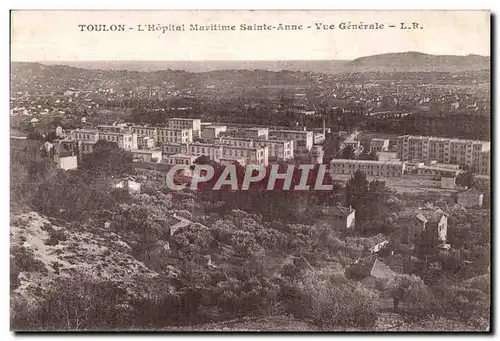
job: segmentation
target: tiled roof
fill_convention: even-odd
[[[329,216],[341,216],[346,217],[352,212],[350,208],[348,208],[341,206],[337,205],[335,206],[324,208],[321,210],[323,214],[325,214]]]
[[[387,279],[393,278],[398,275],[392,270],[384,263],[377,259],[376,259],[371,270],[370,275],[376,278],[380,278]]]
[[[444,215],[448,216],[449,215],[440,209],[436,209],[438,210],[423,210],[415,217],[425,223],[428,222],[438,222],[441,218]]]

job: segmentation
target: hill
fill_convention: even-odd
[[[277,60],[265,61],[220,61],[214,60],[212,61],[81,61],[75,62],[71,61],[43,62],[44,64],[49,65],[61,64],[88,69],[117,70],[122,70],[146,72],[151,72],[163,70],[181,70],[189,72],[199,73],[222,70],[264,70],[276,72],[285,70],[290,71],[315,72],[338,72],[346,61],[342,60],[299,60],[281,61]]]
[[[434,55],[415,52],[405,52],[401,53],[390,53],[364,57],[358,58],[345,64],[343,68],[359,72],[366,71],[396,71],[427,72],[434,71],[447,72],[474,71],[488,69],[490,68],[490,57],[475,55],[460,56],[452,55]]]
[[[449,72],[472,71],[490,69],[490,57],[477,55],[460,56],[456,55],[434,55],[410,51],[411,52],[391,53],[362,57],[352,60],[295,60],[283,61],[279,60],[263,61],[82,61],[76,62],[70,61],[42,62],[46,65],[62,64],[74,67],[95,70],[123,70],[141,72],[154,72],[164,70],[181,70],[194,73],[202,73],[225,70],[262,70],[274,72],[287,71],[315,72],[320,73],[366,72],[403,72],[407,71],[414,72]]]

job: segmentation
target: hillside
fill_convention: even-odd
[[[14,290],[12,298],[16,305],[38,306],[43,298],[53,289],[57,282],[84,273],[99,282],[110,281],[125,289],[130,300],[144,295],[143,279],[159,277],[158,273],[152,271],[130,254],[130,246],[122,240],[120,236],[95,225],[87,231],[75,231],[69,226],[57,225],[46,217],[34,212],[13,216],[11,230],[11,236],[14,264],[30,262],[32,268],[30,272],[21,271],[18,275],[18,287]],[[212,323],[183,326],[170,326],[160,330],[179,331],[251,331],[305,332],[310,331],[393,331],[478,331],[482,329],[458,321],[440,317],[436,318],[428,317],[418,321],[407,321],[399,314],[381,311],[376,318],[374,325],[368,328],[334,326],[322,327],[310,321],[298,319],[291,315],[280,315],[261,317],[247,317]],[[171,273],[168,277],[175,278],[178,274]],[[312,270],[315,274],[318,270]]]
[[[490,69],[490,57],[475,55],[460,56],[450,55],[434,55],[415,52],[405,52],[403,53],[390,53],[358,58],[345,64],[343,68],[359,71],[410,71],[414,72],[423,71],[431,71],[452,72]]]
[[[120,236],[99,226],[92,226],[87,229],[82,225],[78,226],[79,230],[74,230],[71,226],[53,224],[48,218],[35,212],[31,212],[12,217],[11,224],[11,256],[14,266],[10,272],[21,270],[17,276],[18,284],[13,293],[13,298],[33,303],[52,289],[55,282],[65,277],[71,277],[78,274],[84,274],[100,281],[114,281],[127,290],[131,297],[140,295],[142,288],[136,281],[137,276],[144,278],[153,278],[159,275],[148,268],[130,254],[131,248]],[[25,272],[19,264],[25,265],[29,262],[33,271]]]
[[[151,72],[163,70],[183,70],[188,72],[199,73],[222,70],[265,70],[275,72],[286,70],[288,71],[317,72],[338,72],[346,61],[344,60],[313,60],[309,61],[303,60],[277,61],[219,61],[216,60],[212,61],[116,61],[82,61],[76,62],[70,61],[44,62],[44,64],[49,65],[61,64],[88,69],[117,70],[124,70],[146,72]]]

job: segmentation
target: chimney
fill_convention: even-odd
[[[326,135],[325,119],[323,116],[323,123],[322,121],[323,127],[322,125],[323,129],[323,135]]]

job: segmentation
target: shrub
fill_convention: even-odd
[[[20,272],[40,272],[45,273],[48,271],[45,266],[42,262],[34,258],[33,252],[29,249],[20,246],[16,246],[11,248],[11,254],[10,261],[11,259],[10,272],[10,280],[11,290],[16,289],[19,285],[18,276]]]
[[[49,227],[45,229],[48,231],[49,235],[49,239],[45,241],[45,245],[53,246],[59,244],[60,241],[66,241],[67,239],[66,234],[61,230],[56,230],[51,227]]]
[[[322,278],[312,272],[308,276],[304,276],[303,280],[297,284],[298,294],[300,298],[301,304],[295,302],[295,306],[304,310],[300,313],[294,312],[297,317],[303,316],[324,327],[342,326],[359,327],[367,327],[373,325],[376,320],[378,308],[376,302],[378,297],[376,293],[352,282],[340,280],[333,276]]]
[[[478,289],[470,288],[460,285],[459,285],[449,287],[444,293],[443,302],[443,308],[446,312],[455,314],[463,321],[467,322],[472,318],[479,318],[488,319],[490,311],[490,299],[489,295]]]
[[[55,287],[37,309],[32,312],[30,320],[25,322],[33,324],[27,328],[38,330],[59,330],[86,330],[122,328],[127,326],[128,315],[124,313],[123,309],[117,309],[118,306],[126,303],[126,296],[125,291],[119,288],[113,282],[97,282],[90,279],[82,278],[77,278],[73,279],[63,279],[58,282]]]

